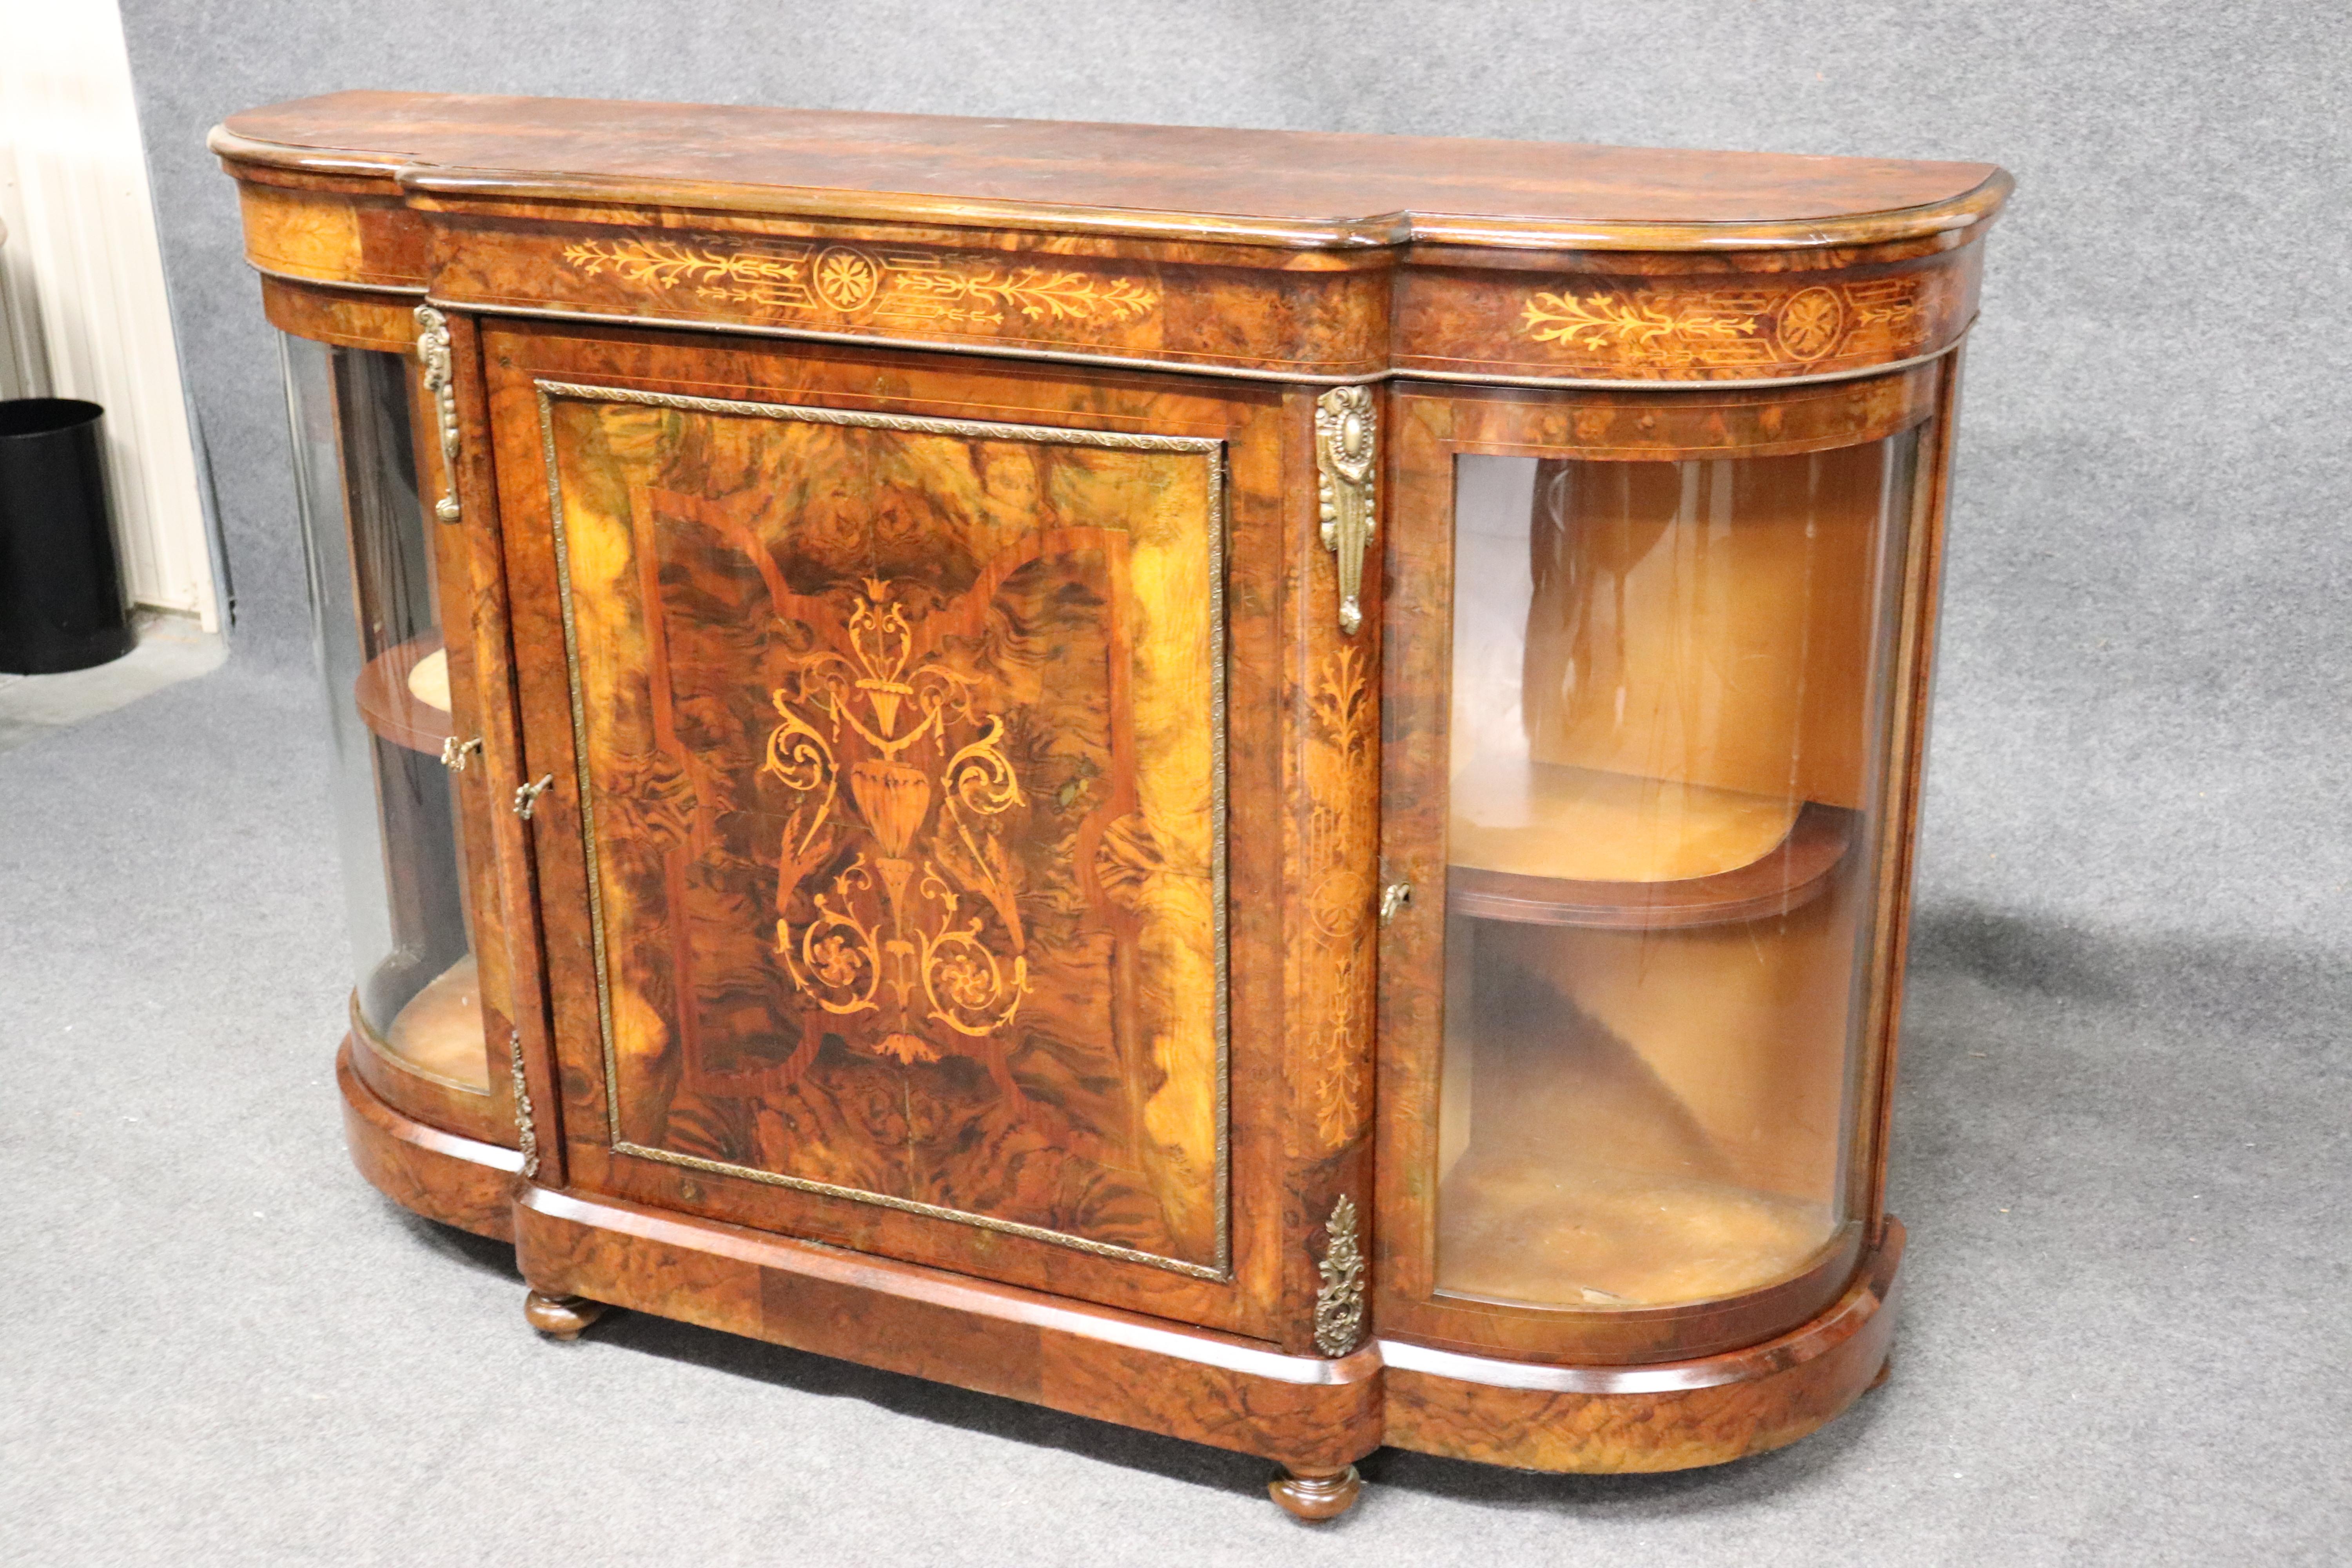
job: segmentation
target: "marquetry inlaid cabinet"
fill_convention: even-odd
[[[1354,1499],[1352,1462],[1384,1443],[1535,1469],[1623,1472],[1707,1465],[1790,1442],[1840,1414],[1886,1363],[1904,1233],[1882,1207],[1885,1149],[1959,352],[2006,175],[1986,165],[354,92],[236,116],[215,134],[284,353],[333,745],[356,973],[339,1077],[361,1171],[412,1210],[515,1245],[534,1326],[569,1336],[616,1304],[1267,1457],[1285,1507],[1324,1519]]]

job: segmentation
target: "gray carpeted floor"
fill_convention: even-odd
[[[1914,1235],[1895,1378],[1844,1421],[1790,1450],[1710,1472],[1633,1479],[1539,1479],[1385,1451],[1353,1516],[1315,1533],[1266,1502],[1258,1462],[648,1319],[624,1315],[568,1347],[529,1333],[505,1249],[407,1217],[366,1187],[344,1159],[331,1068],[347,970],[310,684],[239,664],[0,757],[0,1190],[7,1194],[9,1300],[0,1318],[0,1561],[30,1563],[1152,1563],[1291,1562],[1717,1563],[2341,1563],[2352,1527],[2342,1440],[2352,1397],[2343,1034],[2350,1000],[2340,953],[2237,921],[2238,947],[2095,918],[2103,899],[2078,850],[2053,848],[2047,910],[1969,909],[1965,862],[2010,843],[1972,809],[1933,817],[1927,905],[1910,999],[1893,1202]],[[2004,755],[1939,747],[1937,803],[1996,799]]]

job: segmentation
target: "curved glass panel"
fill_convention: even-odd
[[[1916,434],[1801,456],[1646,462],[1465,457],[1458,468],[1438,1289],[1444,1294],[1551,1307],[1666,1306],[1741,1294],[1802,1272],[1840,1237],[1871,937],[1876,822],[1904,529],[1910,514]]]
[[[425,510],[419,499],[408,359],[401,354],[336,347],[289,336],[282,338],[318,656],[327,694],[334,750],[332,788],[356,973],[356,1013],[372,1043],[406,1067],[459,1088],[488,1092],[488,1072],[458,840],[456,780],[440,761],[451,727],[451,700]]]

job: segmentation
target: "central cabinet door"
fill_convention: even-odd
[[[513,327],[485,333],[502,508],[517,605],[558,607],[554,625],[518,613],[529,774],[556,779],[533,814],[572,1185],[1248,1331],[1265,1331],[1271,1284],[1237,1269],[1236,1121],[1229,994],[1226,671],[1229,468],[1258,442],[1279,465],[1275,402],[961,363],[728,340]]]

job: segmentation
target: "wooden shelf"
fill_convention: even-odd
[[[1844,856],[1861,816],[1854,812],[1809,802],[1780,847],[1747,866],[1706,877],[1652,882],[1587,881],[1448,867],[1448,914],[1520,923],[1614,929],[1672,929],[1730,923],[1785,913],[1818,896]]]
[[[364,722],[378,737],[408,749],[438,757],[453,729],[449,710],[425,702],[412,690],[409,678],[417,666],[442,650],[441,636],[436,630],[387,650],[364,666],[353,685],[353,700]]]

